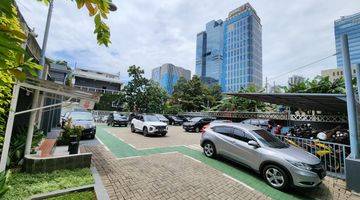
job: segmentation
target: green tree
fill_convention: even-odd
[[[345,92],[345,86],[344,79],[342,78],[337,79],[332,82],[330,81],[329,77],[316,76],[313,80],[308,79],[298,84],[290,86],[289,88],[285,87],[285,91],[288,93],[327,93],[340,94],[344,94]],[[354,86],[356,82],[354,78],[353,82]]]
[[[201,81],[199,77],[195,76],[194,75],[192,79],[188,81],[183,78],[180,78],[176,84],[175,83],[173,95],[171,100],[172,104],[176,105],[180,105],[182,110],[185,111],[200,111],[210,106],[210,100],[208,99],[209,95],[209,90],[206,85],[204,85]]]
[[[211,110],[220,111],[229,111],[250,112],[265,111],[267,105],[262,102],[257,101],[235,96],[230,96],[232,97],[227,97],[221,100],[220,104],[212,108]],[[254,93],[258,91],[258,87],[251,85],[246,88],[244,88],[240,89],[238,93]]]
[[[168,97],[166,91],[162,88],[161,88],[159,84],[149,80],[144,77],[144,70],[137,66],[134,65],[129,67],[128,71],[129,75],[132,79],[125,87],[124,90],[126,97],[125,97],[127,105],[127,109],[132,112],[139,112],[158,113],[162,113],[164,108],[165,103]]]
[[[124,87],[124,90],[126,95],[127,109],[132,112],[145,112],[146,107],[147,103],[146,92],[146,88],[149,84],[149,80],[144,77],[143,78],[144,71],[139,67],[134,65],[129,67],[128,71],[129,77],[133,79]]]
[[[122,92],[121,92],[114,94],[106,93],[101,95],[99,102],[95,104],[95,110],[106,110],[110,111],[117,110],[122,110],[124,106],[126,97],[125,98],[125,94]],[[115,103],[116,107],[113,107],[113,103]]]
[[[220,104],[222,99],[223,99],[223,95],[222,93],[221,86],[218,84],[213,84],[208,90],[209,93],[207,98],[209,102],[209,107],[213,107],[218,105]]]
[[[147,106],[143,109],[148,113],[162,113],[164,112],[165,104],[168,98],[168,95],[166,91],[157,83],[153,81],[150,81],[146,89]]]

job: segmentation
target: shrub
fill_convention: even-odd
[[[60,137],[58,138],[57,143],[59,145],[68,145],[70,140],[70,136],[72,135],[76,135],[78,140],[79,140],[82,135],[83,128],[80,126],[73,126],[71,122],[71,120],[70,120],[66,122],[64,127],[62,128],[64,129]]]
[[[26,142],[27,135],[27,131],[28,129],[23,127],[23,128],[18,129],[21,130],[18,132],[14,132],[12,137],[11,139],[8,157],[8,164],[11,168],[19,164],[23,160]],[[40,142],[44,137],[44,136],[43,132],[39,129],[35,127],[33,135],[32,144],[32,148],[38,145]],[[1,146],[0,153],[2,152],[2,145],[0,145]],[[0,142],[4,139],[0,137]]]

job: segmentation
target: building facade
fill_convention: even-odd
[[[344,33],[348,34],[349,48],[350,57],[351,65],[359,64],[360,62],[360,12],[355,14],[347,16],[343,16],[339,19],[334,22],[335,42],[336,46],[337,58],[337,65],[340,69],[343,65],[342,49],[341,42],[341,35],[346,34]]]
[[[262,28],[260,19],[257,15],[256,12],[248,2],[242,6],[230,12],[224,24],[224,46],[223,53],[224,57],[223,61],[222,70],[221,84],[223,92],[237,92],[242,88],[250,85],[254,85],[258,87],[262,87]]]
[[[324,77],[329,77],[329,79],[332,83],[333,82],[337,79],[342,78],[344,77],[344,73],[342,68],[333,68],[335,69],[331,69],[323,70],[321,72],[321,76]],[[352,74],[353,79],[355,76],[356,78],[356,69],[354,65],[351,70]]]
[[[50,62],[49,74],[52,80],[57,83],[60,84],[65,84],[66,79],[68,75],[69,74],[71,73],[71,69],[66,61],[53,61],[55,62]]]
[[[169,63],[165,64],[162,65],[162,66],[155,68],[152,71],[151,79],[154,81],[159,83],[168,93],[168,94],[172,94],[173,90],[173,87],[180,78],[180,77],[184,77],[186,80],[190,80],[191,76],[191,71],[174,65]]]
[[[84,90],[92,92],[107,93],[116,93],[120,91],[123,84],[120,80],[120,76],[118,75],[101,72],[97,71],[80,68],[77,68],[73,70],[73,81],[74,87]]]
[[[206,24],[206,30],[198,34],[197,33],[196,56],[196,75],[203,79],[210,78],[216,82],[220,82],[221,73],[221,69],[223,58],[223,20],[212,20]]]
[[[206,30],[197,34],[196,55],[196,75],[205,80],[212,80],[208,82],[212,84],[217,83],[221,85],[223,92],[236,92],[242,88],[250,85],[254,85],[260,87],[262,86],[262,28],[260,19],[257,15],[255,9],[248,3],[247,3],[230,12],[226,21],[219,20],[215,21],[211,21],[206,24]]]
[[[305,81],[305,78],[301,76],[297,75],[294,75],[288,78],[288,86],[291,86],[296,85],[300,83]]]

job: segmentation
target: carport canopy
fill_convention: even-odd
[[[33,133],[36,114],[38,111],[47,108],[52,108],[68,104],[71,104],[71,100],[85,100],[89,101],[98,102],[100,98],[100,94],[85,92],[84,91],[60,84],[45,80],[42,80],[30,77],[27,77],[26,81],[14,83],[11,102],[7,121],[5,134],[3,147],[1,156],[0,165],[0,171],[4,171],[6,167],[12,132],[15,115],[31,112],[28,130],[26,143],[25,154],[29,154],[31,146]],[[33,92],[33,100],[31,109],[24,110],[16,112],[17,103],[19,94],[20,88],[22,88]],[[45,106],[41,106],[40,102],[43,100],[39,96],[40,92],[59,96],[63,97],[62,102],[50,105]]]
[[[274,104],[287,106],[299,108],[306,110],[310,110],[325,111],[333,113],[346,113],[347,111],[346,98],[346,94],[330,94],[308,93],[227,93],[227,95],[240,97],[253,100]]]

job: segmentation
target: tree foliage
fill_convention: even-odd
[[[103,94],[100,98],[99,102],[95,104],[95,109],[98,110],[106,110],[110,111],[115,109],[120,110],[122,110],[125,105],[125,96],[124,92],[119,92],[121,93],[113,94]],[[117,107],[113,107],[113,102],[116,106]]]
[[[329,78],[329,77],[316,76],[313,80],[308,79],[298,84],[287,87],[289,88],[285,87],[285,92],[290,93],[326,93],[341,94],[345,93],[345,85],[344,80],[342,77],[338,79],[335,79],[332,83]],[[352,83],[355,84],[355,78]]]
[[[141,112],[156,113],[160,113],[163,111],[165,103],[167,99],[167,92],[156,83],[147,79],[143,76],[145,71],[138,66],[133,65],[128,68],[129,77],[133,79],[125,86],[124,90],[126,97],[125,97],[128,110],[132,112]]]
[[[212,110],[219,111],[239,111],[239,112],[243,111],[250,112],[265,111],[266,107],[266,105],[262,102],[239,97],[235,96],[233,96],[222,99],[220,104],[212,108]],[[257,92],[257,87],[251,85],[246,88],[244,88],[240,89],[238,93],[253,93]]]

